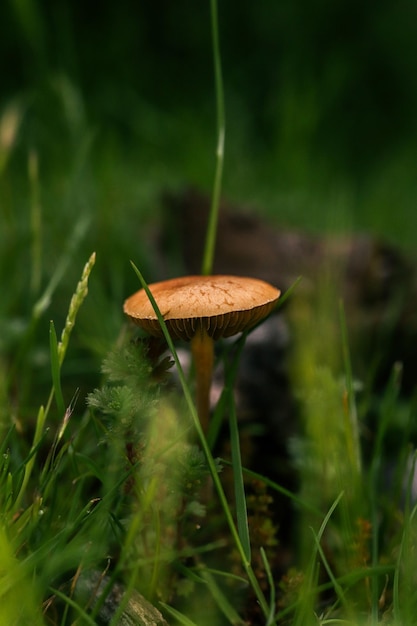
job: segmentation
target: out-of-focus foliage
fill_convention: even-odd
[[[223,61],[229,106],[235,106],[246,126],[255,149],[262,149],[280,141],[283,151],[296,142],[308,142],[311,150],[319,154],[324,153],[339,166],[360,174],[416,135],[417,78],[413,66],[417,45],[415,7],[412,0],[395,3],[385,0],[367,3],[343,0],[336,3],[283,0],[276,2],[265,1],[259,3],[219,2],[219,14]],[[65,0],[38,2],[28,0],[24,2],[5,1],[0,8],[0,69],[2,77],[2,99],[21,91],[40,87],[57,75],[65,75],[80,88],[92,118],[115,124],[132,138],[131,123],[148,107],[165,112],[191,107],[213,110],[213,92],[209,2],[190,3],[182,0],[173,3],[166,0],[157,3],[129,0],[122,3],[103,2],[99,5]]]

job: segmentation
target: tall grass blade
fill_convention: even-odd
[[[251,562],[251,548],[248,521],[246,501],[244,484],[242,466],[238,428],[235,404],[233,394],[229,393],[229,422],[232,462],[235,497],[237,525],[239,535],[246,558],[249,563]]]
[[[212,270],[215,246],[221,191],[224,160],[225,130],[225,112],[223,86],[218,21],[217,0],[211,0],[211,13],[212,39],[214,63],[216,101],[217,127],[217,137],[216,164],[211,206],[207,230],[205,247],[203,257],[202,274],[207,275],[211,274]]]

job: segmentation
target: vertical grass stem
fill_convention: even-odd
[[[251,562],[251,550],[247,511],[242,465],[240,448],[239,435],[236,412],[235,402],[232,390],[229,388],[229,423],[234,485],[236,508],[237,525],[240,539],[248,562]]]
[[[213,262],[216,239],[216,235],[220,201],[224,159],[225,133],[225,111],[220,49],[218,22],[217,0],[211,0],[211,16],[215,82],[216,100],[217,134],[216,164],[210,212],[203,258],[202,275],[208,275],[212,273]]]

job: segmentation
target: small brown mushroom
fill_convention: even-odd
[[[280,295],[280,291],[271,285],[259,279],[225,275],[207,276],[196,275],[178,278],[151,284],[149,288],[164,319],[168,331],[173,339],[190,340],[196,375],[197,410],[203,430],[207,432],[209,413],[209,396],[214,358],[214,341],[222,337],[229,337],[240,332],[247,331],[271,312]],[[124,304],[124,312],[139,326],[153,336],[159,337],[163,334],[155,312],[145,290],[141,289],[126,300]]]

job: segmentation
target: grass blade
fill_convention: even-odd
[[[78,603],[70,597],[56,588],[51,587],[50,590],[53,594],[53,595],[58,597],[75,611],[83,621],[86,626],[96,626],[96,621],[90,617]]]
[[[53,320],[50,323],[50,347],[51,369],[53,385],[53,390],[57,404],[58,412],[61,418],[65,413],[65,405],[62,392],[60,376],[60,362],[58,350],[58,343]]]
[[[276,599],[275,585],[272,572],[265,550],[261,546],[260,551],[262,560],[265,570],[267,577],[268,582],[270,589],[270,612],[267,617],[267,621],[265,626],[272,626],[274,622]]]
[[[251,550],[248,521],[244,483],[241,458],[239,436],[236,412],[233,394],[230,392],[229,413],[229,422],[232,462],[236,509],[237,525],[239,535],[247,561],[251,563]]]
[[[307,568],[305,578],[301,589],[298,595],[297,605],[297,612],[293,622],[294,626],[303,626],[307,623],[310,623],[311,618],[315,611],[316,600],[318,592],[318,568],[317,555],[319,552],[318,547],[322,539],[324,532],[329,521],[344,495],[343,490],[334,501],[324,518],[317,533],[312,529],[314,537],[314,543]]]
[[[216,165],[211,208],[210,212],[203,258],[202,274],[207,275],[211,274],[213,262],[219,209],[224,159],[225,129],[225,112],[220,48],[217,9],[217,0],[211,0],[211,15],[215,81],[217,124],[217,138]]]
[[[259,473],[243,467],[244,474],[261,482],[270,487],[271,489],[280,493],[292,501],[300,509],[313,514],[318,518],[322,519],[323,515],[322,511],[312,505],[296,494],[283,487],[274,481]],[[221,462],[225,465],[231,465],[231,463],[222,457]]]
[[[177,622],[183,626],[199,626],[183,614],[163,602],[160,602],[160,606],[168,613],[177,620]]]
[[[71,299],[65,324],[61,335],[61,339],[58,345],[59,364],[62,365],[68,345],[70,336],[75,324],[77,314],[88,293],[88,281],[96,259],[96,255],[94,251],[90,256],[82,271],[81,277],[78,283],[75,291]]]
[[[32,315],[34,320],[39,319],[49,306],[54,292],[64,276],[71,261],[74,253],[80,242],[84,237],[88,229],[90,221],[89,217],[84,216],[77,222],[64,250],[64,252],[57,264],[54,272],[48,284],[40,298],[36,302],[33,308]]]
[[[239,615],[226,597],[221,588],[217,583],[209,570],[205,569],[200,573],[207,585],[213,597],[216,601],[219,608],[232,626],[239,626],[243,625],[243,621]]]

